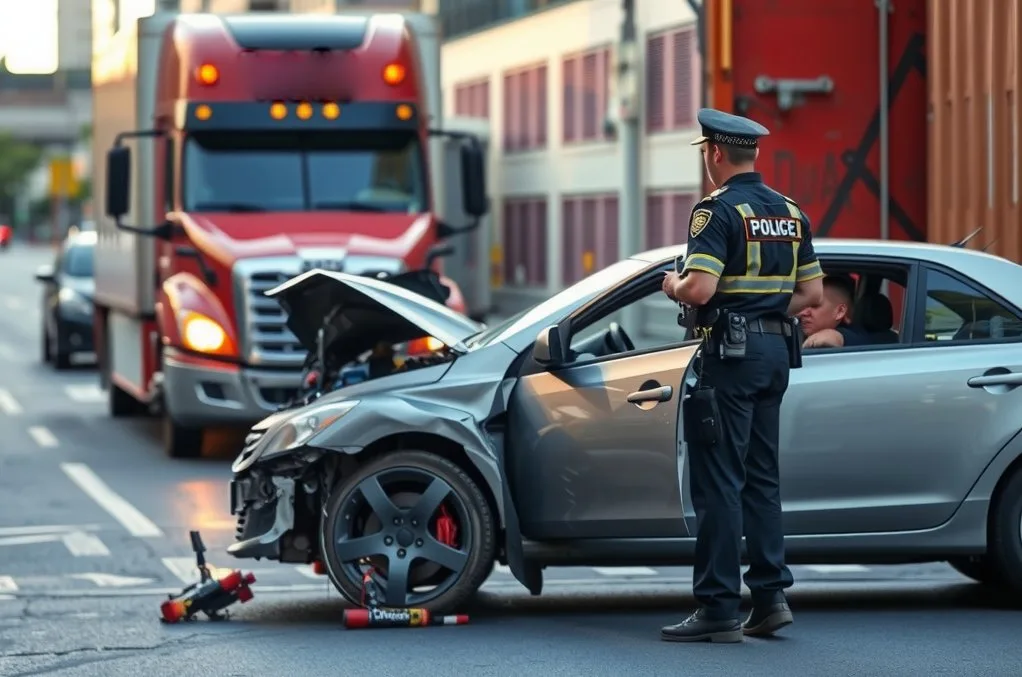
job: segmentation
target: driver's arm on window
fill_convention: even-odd
[[[664,289],[671,298],[696,307],[706,305],[716,293],[720,277],[723,273],[728,256],[729,215],[727,206],[711,199],[698,203],[691,214],[687,252],[682,273],[679,278],[675,273],[667,273],[671,280],[670,289]]]

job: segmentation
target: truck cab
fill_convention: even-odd
[[[487,211],[483,151],[477,138],[440,128],[439,41],[432,18],[419,15],[196,15],[159,13],[139,20],[134,44],[122,45],[125,55],[135,54],[134,66],[96,78],[96,151],[106,154],[106,172],[96,193],[105,197],[96,256],[97,353],[114,417],[149,410],[163,415],[164,448],[171,457],[198,456],[206,427],[247,426],[273,412],[298,389],[306,352],[286,326],[283,310],[263,292],[296,275],[315,268],[382,277],[425,268],[437,276],[453,309],[465,310],[459,286],[443,275],[444,239],[473,230]],[[134,105],[127,108],[134,125],[123,119],[128,89]]]

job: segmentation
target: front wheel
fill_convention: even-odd
[[[370,573],[378,591],[380,605],[389,608],[425,608],[435,613],[456,612],[479,588],[491,572],[495,557],[496,541],[493,514],[485,495],[465,471],[447,459],[422,451],[397,451],[383,456],[363,466],[340,483],[325,506],[320,535],[321,550],[330,580],[350,603],[364,603],[363,577]]]

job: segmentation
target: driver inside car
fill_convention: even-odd
[[[852,323],[855,282],[849,275],[828,275],[823,279],[824,293],[820,302],[814,306],[806,308],[799,316],[806,338],[802,348],[829,348],[849,346],[868,345],[870,341],[866,333]]]

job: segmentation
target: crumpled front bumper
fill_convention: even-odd
[[[279,560],[281,556],[281,537],[294,527],[295,513],[295,479],[278,476],[261,476],[252,473],[233,479],[230,484],[231,515],[238,515],[236,542],[227,548],[227,553],[239,558],[249,558]]]

